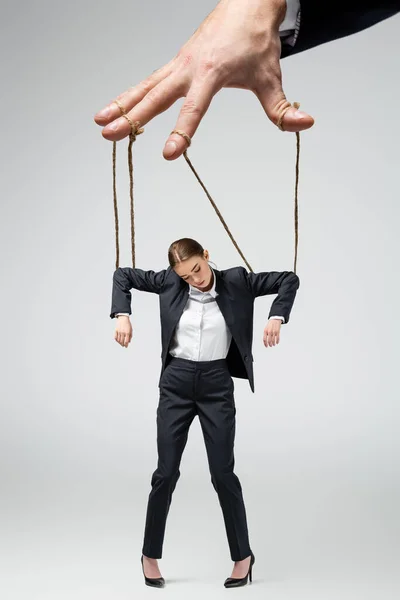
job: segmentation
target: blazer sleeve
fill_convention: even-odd
[[[318,0],[300,0],[300,6],[301,14],[299,32],[293,48],[282,47],[282,57],[289,56],[337,39],[345,37],[366,29],[400,12],[400,0],[349,0],[341,5],[333,3],[328,8],[325,2]]]
[[[300,282],[299,278],[295,273],[290,271],[280,272],[270,271],[272,272],[260,272],[258,273],[248,272],[244,269],[245,276],[247,285],[254,298],[265,295],[278,294],[271,306],[269,314],[269,318],[274,315],[281,315],[285,318],[285,323],[289,323],[289,318]]]
[[[163,286],[167,270],[156,272],[152,270],[145,271],[141,269],[128,267],[120,267],[113,273],[112,300],[110,317],[114,318],[117,313],[126,313],[131,314],[131,294],[130,290],[133,288],[142,291],[159,294]]]

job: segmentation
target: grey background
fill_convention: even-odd
[[[214,6],[214,1],[131,2],[2,2],[1,39],[2,134],[1,139],[1,449],[1,594],[6,599],[124,599],[153,592],[144,587],[139,562],[150,477],[156,465],[155,421],[160,363],[158,297],[134,292],[134,340],[127,351],[113,342],[114,323],[109,316],[114,247],[111,183],[111,144],[103,139],[91,117],[113,97],[169,60]],[[283,327],[280,347],[265,350],[261,339],[272,297],[257,299],[254,332],[256,392],[253,396],[246,381],[235,380],[237,413],[236,470],[242,482],[256,564],[254,585],[242,592],[258,598],[397,598],[399,593],[399,467],[398,300],[399,286],[398,117],[399,17],[366,31],[282,62],[286,95],[316,117],[315,127],[302,135],[299,264],[301,286],[288,327]],[[252,93],[225,89],[214,100],[189,153],[255,270],[287,270],[293,265],[293,198],[295,139],[272,126]],[[135,148],[137,235],[137,267],[164,269],[168,244],[179,236],[193,236],[206,246],[219,269],[242,263],[184,160],[167,164],[160,152],[177,116],[180,103],[148,125]],[[169,518],[161,568],[170,585],[162,592],[168,597],[222,597],[231,565],[221,513],[210,479],[198,420],[193,424]],[[126,142],[120,142],[118,183],[121,212],[121,265],[130,265]]]

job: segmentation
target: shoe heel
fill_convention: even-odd
[[[249,581],[252,582],[252,565],[249,570]]]
[[[155,578],[149,578],[145,575],[144,570],[143,560],[143,556],[142,554],[141,559],[142,570],[145,582],[146,585],[152,587],[157,587],[161,588],[165,586],[165,581],[163,577]]]

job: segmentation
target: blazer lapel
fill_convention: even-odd
[[[179,290],[170,307],[171,315],[171,321],[173,324],[173,330],[178,323],[181,317],[187,302],[189,295],[189,285],[184,285]]]
[[[233,335],[234,329],[234,316],[232,312],[232,304],[230,301],[230,296],[229,291],[221,275],[220,271],[214,269],[216,277],[216,290],[217,294],[216,301],[231,332]]]

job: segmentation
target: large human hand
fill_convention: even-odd
[[[221,0],[216,7],[172,60],[140,83],[117,97],[118,103],[114,101],[95,115],[95,122],[104,127],[102,133],[105,138],[112,141],[121,140],[132,132],[129,121],[121,116],[119,104],[123,106],[132,123],[138,122],[143,126],[175,103],[180,97],[186,97],[178,118],[175,129],[183,131],[192,138],[215,95],[224,86],[251,90],[257,97],[271,121],[276,125],[289,104],[283,91],[280,64],[281,45],[279,35],[279,27],[285,16],[286,0]],[[310,128],[314,122],[313,118],[291,106],[285,113],[281,123],[284,130],[295,132]],[[162,153],[166,159],[177,159],[187,147],[187,141],[179,134],[170,134]]]

